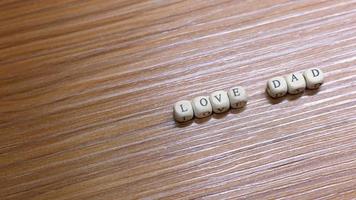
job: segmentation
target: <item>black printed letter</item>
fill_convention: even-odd
[[[298,79],[295,75],[294,73],[292,76],[292,82],[294,82],[294,80],[298,81]]]
[[[183,112],[187,112],[188,110],[189,109],[184,109],[183,104],[181,104],[180,107],[182,111]]]
[[[272,82],[275,88],[281,87],[279,86],[281,85],[280,81],[277,80],[273,80]]]
[[[208,104],[208,103],[207,99],[203,98],[200,100],[200,104],[203,106],[207,106]]]
[[[314,77],[320,76],[318,75],[320,74],[319,70],[315,69],[313,69],[311,70]]]
[[[218,95],[220,96],[214,96],[220,103],[221,101],[221,94]]]
[[[236,89],[233,89],[234,96],[240,96],[240,94],[238,88],[234,88]]]

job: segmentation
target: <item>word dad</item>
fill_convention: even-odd
[[[287,93],[292,94],[298,94],[304,92],[305,88],[312,89],[317,89],[322,85],[324,81],[324,77],[323,72],[319,69],[315,68],[313,69],[309,69],[305,71],[303,72],[305,73],[293,73],[288,75],[284,77],[281,76],[270,79],[267,83],[267,93],[273,98],[277,98],[285,96]]]

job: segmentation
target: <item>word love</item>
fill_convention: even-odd
[[[315,68],[314,69],[310,69],[306,70],[304,73],[293,73],[288,75],[284,77],[280,76],[281,77],[275,77],[271,79],[267,82],[267,93],[273,98],[277,98],[285,96],[287,93],[292,94],[298,94],[304,92],[305,88],[312,89],[317,89],[322,85],[324,81],[324,77],[323,72],[319,69]]]
[[[226,92],[227,91],[218,91],[214,92],[209,96],[200,96],[195,98],[191,101],[184,100],[176,103],[173,108],[174,113],[174,117],[177,122],[185,122],[193,119],[194,115],[197,118],[202,118],[210,116],[213,112],[216,113],[222,113],[227,111],[231,108],[240,108],[244,107],[247,103],[247,95],[245,89],[242,87],[235,87],[230,89]]]

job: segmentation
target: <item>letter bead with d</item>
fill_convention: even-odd
[[[267,93],[273,98],[277,98],[282,97],[286,95],[288,91],[288,88],[286,80],[282,77],[281,76],[279,77],[275,77],[269,80],[268,79],[267,86]]]
[[[312,68],[314,69],[309,69],[304,72],[303,74],[306,81],[306,85],[308,89],[317,89],[323,84],[324,80],[324,76],[322,70],[317,68]]]

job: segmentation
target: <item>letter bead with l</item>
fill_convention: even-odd
[[[275,77],[269,80],[268,79],[267,86],[267,93],[273,98],[277,98],[282,97],[286,95],[288,91],[288,88],[286,80],[282,77],[281,76],[279,77]]]
[[[212,105],[213,111],[213,112],[218,113],[222,113],[228,111],[230,108],[230,103],[229,98],[227,92],[223,91],[215,91],[217,92],[213,92],[210,96],[210,101]]]
[[[179,101],[176,103],[175,103],[173,108],[174,112],[174,117],[177,122],[185,122],[191,120],[194,116],[193,108],[191,102],[186,100],[182,100],[184,101]]]
[[[314,69],[309,69],[304,72],[303,74],[306,81],[306,85],[308,89],[317,89],[323,84],[324,80],[324,76],[322,70],[317,68],[312,68]]]

